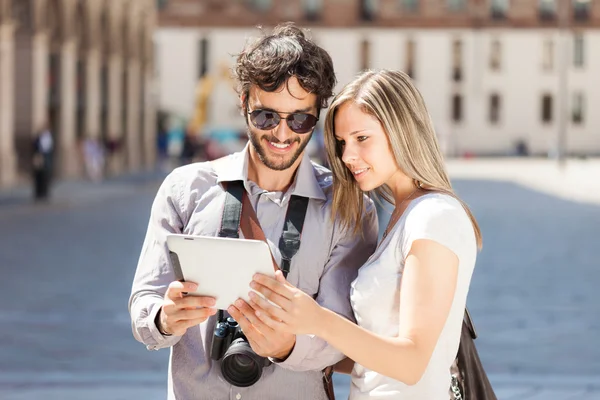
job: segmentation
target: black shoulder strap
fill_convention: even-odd
[[[281,267],[284,277],[286,277],[290,270],[291,260],[300,248],[301,236],[308,206],[309,198],[292,195],[289,202],[287,210],[285,223],[282,235],[279,243],[279,247],[282,257],[282,263]]]
[[[222,216],[221,226],[218,237],[239,238],[239,231],[242,208],[242,200],[245,190],[242,181],[234,181],[230,182],[222,182],[226,190],[226,198]]]
[[[282,258],[281,269],[285,278],[289,272],[292,258],[300,248],[301,236],[308,206],[309,199],[304,197],[292,195],[287,208],[286,217],[281,238],[279,242],[279,248]],[[242,210],[243,196],[247,195],[242,181],[232,181],[223,184],[226,190],[226,198],[222,218],[221,227],[219,233],[219,237],[239,238],[239,229]]]

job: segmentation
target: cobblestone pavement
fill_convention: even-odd
[[[0,203],[0,267],[2,271],[0,302],[0,399],[11,400],[55,399],[68,400],[124,399],[141,398],[148,400],[165,399],[167,351],[149,352],[132,338],[126,304],[156,184],[136,180],[104,184],[102,189],[82,184],[72,197],[66,187],[58,199],[47,205],[31,205],[17,201]],[[457,190],[471,206],[481,225],[484,237],[484,248],[479,257],[468,302],[480,336],[476,343],[500,398],[534,400],[600,399],[600,263],[596,255],[600,236],[600,206],[573,202],[537,192],[507,182],[466,180],[455,182]],[[346,398],[350,381],[344,376],[335,376],[338,399]]]

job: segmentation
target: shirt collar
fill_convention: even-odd
[[[290,194],[308,198],[318,199],[324,201],[327,199],[315,176],[315,172],[310,158],[305,151],[296,174],[295,179],[288,191]],[[232,154],[221,161],[215,163],[214,169],[217,175],[217,183],[242,180],[247,191],[249,190],[248,179],[248,167],[249,149],[250,143],[248,143],[243,151]]]
[[[296,173],[295,180],[292,184],[291,189],[291,194],[303,197],[316,199],[324,201],[327,199],[322,189],[317,180],[311,160],[306,151],[305,151],[301,162]]]
[[[234,153],[222,159],[212,161],[214,169],[217,175],[217,183],[236,181],[240,180],[244,181],[244,185],[247,186],[247,178],[248,164],[247,160],[248,154],[248,148],[249,144],[247,144],[243,151]]]

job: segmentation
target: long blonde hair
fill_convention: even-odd
[[[468,207],[453,190],[444,163],[432,122],[421,94],[413,84],[409,76],[400,71],[383,70],[363,72],[353,81],[345,86],[334,99],[327,113],[325,124],[325,140],[329,164],[334,176],[332,216],[340,218],[343,227],[357,232],[360,228],[358,222],[361,217],[363,208],[363,194],[349,170],[341,160],[341,151],[336,140],[334,121],[336,113],[340,106],[348,102],[353,102],[365,112],[378,120],[387,134],[396,163],[407,176],[420,183],[425,190],[444,193],[456,198],[462,205],[471,220],[479,249],[482,243],[481,233],[476,220]],[[394,200],[392,192],[386,184],[375,190],[376,194],[393,204]]]

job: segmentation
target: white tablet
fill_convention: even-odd
[[[216,308],[221,309],[226,309],[239,298],[249,301],[248,293],[251,289],[249,285],[255,273],[260,273],[274,277],[274,268],[269,246],[263,241],[255,240],[170,234],[167,238],[167,245],[171,254],[171,261],[177,277],[183,280],[198,284],[197,290],[188,294],[207,296],[216,298]]]

